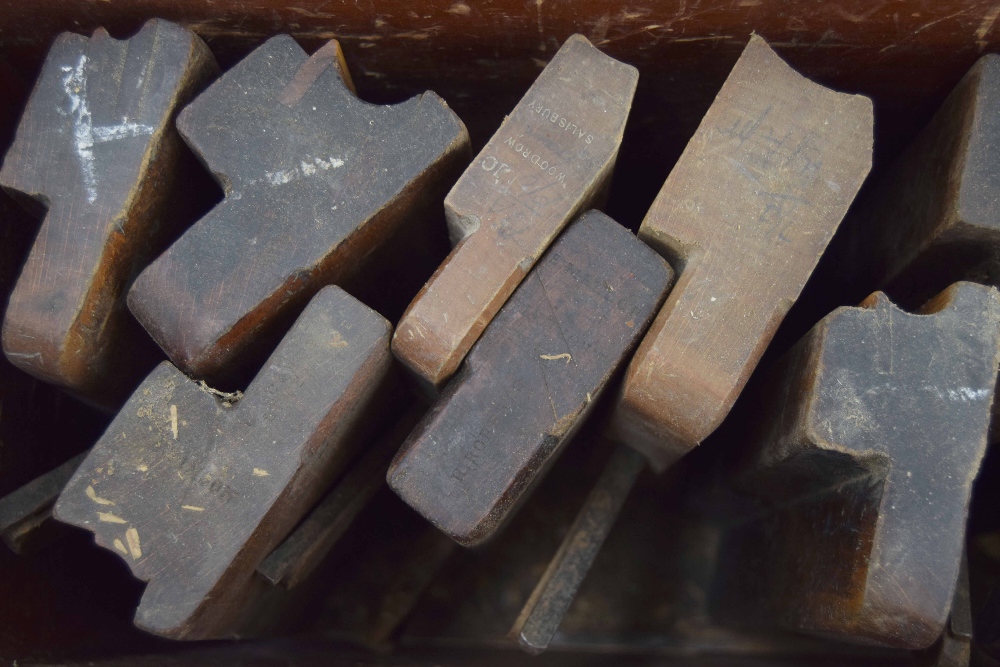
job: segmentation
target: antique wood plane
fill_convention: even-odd
[[[387,478],[394,491],[438,528],[463,545],[475,545],[489,538],[506,522],[535,483],[554,462],[648,326],[665,295],[673,274],[666,262],[617,223],[597,211],[587,212],[568,228],[509,299],[466,358],[463,366],[395,457]]]
[[[10,299],[3,322],[3,348],[8,359],[17,367],[103,408],[117,408],[157,361],[158,351],[127,310],[125,298],[135,276],[181,232],[173,201],[183,145],[174,127],[175,112],[217,72],[215,61],[205,44],[193,32],[165,20],[149,20],[134,37],[117,41],[101,28],[90,38],[68,32],[59,36],[50,50],[0,173],[0,184],[21,202],[45,217]]]
[[[389,350],[390,324],[337,287],[326,287],[315,296],[242,397],[219,396],[165,361],[140,385],[71,479],[54,507],[56,519],[93,531],[98,544],[120,554],[136,576],[148,583],[135,617],[136,625],[150,632],[177,639],[219,638],[235,634],[265,581],[254,576],[255,568],[287,536],[358,447],[358,432],[392,364]]]
[[[346,532],[358,524],[377,492],[385,488],[385,476],[391,458],[425,412],[422,406],[413,405],[368,443],[327,493],[290,533],[256,567],[256,574],[271,584],[256,602],[251,621],[239,628],[240,636],[266,636],[281,631],[296,610],[322,592],[322,578],[329,578],[327,562],[331,554],[343,550],[339,546]],[[16,555],[35,554],[67,538],[73,529],[52,519],[52,507],[88,453],[89,449],[0,499],[0,537]],[[413,591],[411,601],[402,605],[400,594],[389,591],[386,603],[393,611],[395,621],[381,612],[373,629],[356,633],[365,646],[384,646],[399,623],[416,601],[419,591]],[[435,530],[428,527],[439,539],[425,538],[420,542],[455,544]],[[421,566],[415,569],[429,577],[437,571]],[[379,421],[390,419],[390,410],[380,410]],[[359,571],[346,578],[353,580],[366,575]],[[410,590],[412,583],[405,578],[400,584]],[[357,563],[359,570],[367,569],[365,560]],[[420,554],[414,554],[415,562],[421,563]],[[431,552],[445,554],[440,547]]]
[[[435,393],[451,378],[484,330],[566,224],[601,198],[609,185],[638,78],[636,69],[601,53],[579,34],[569,38],[448,194],[444,203],[454,250],[418,294],[399,323],[393,341],[393,353],[431,393]]]
[[[773,368],[755,403],[758,428],[748,436],[749,451],[736,476],[738,486],[761,499],[758,514],[729,532],[720,551],[715,610],[721,619],[751,625],[772,625],[849,641],[922,650],[940,638],[951,613],[964,549],[966,521],[972,485],[985,452],[1000,353],[1000,295],[995,288],[964,282],[951,286],[915,313],[904,312],[878,292],[856,308],[844,306],[826,317]]]
[[[851,233],[850,266],[861,272],[865,290],[882,289],[904,306],[914,309],[955,281],[967,280],[1000,286],[1000,215],[995,194],[1000,186],[1000,173],[992,156],[1000,136],[1000,55],[990,54],[981,57],[954,89],[926,127],[861,202],[856,217],[847,228]]]
[[[178,117],[178,130],[225,190],[225,200],[195,224],[137,278],[127,298],[130,309],[183,373],[219,386],[263,355],[320,287],[342,281],[362,267],[367,256],[404,226],[415,209],[437,200],[468,157],[468,135],[463,124],[439,97],[429,92],[393,106],[374,106],[356,98],[338,43],[332,40],[310,57],[286,34],[269,39],[196,98]]]
[[[788,310],[796,300],[871,167],[873,110],[868,98],[834,92],[804,78],[785,63],[758,36],[753,36],[643,221],[638,235],[678,268],[678,280],[629,365],[611,425],[611,436],[621,443],[511,631],[511,637],[530,653],[542,652],[554,634],[636,478],[647,462],[661,472],[710,435],[725,418]]]

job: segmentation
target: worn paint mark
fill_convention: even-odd
[[[923,385],[923,390],[931,392],[942,400],[946,399],[952,401],[965,402],[983,400],[989,397],[991,389],[987,388],[976,389],[971,387],[960,387],[956,389],[942,389],[933,385]],[[867,393],[877,393],[883,391],[895,392],[906,388],[889,385],[869,389]]]
[[[339,331],[334,330],[332,334],[331,344],[330,342],[331,347],[338,349],[346,348],[349,345],[347,341],[343,339],[343,338]]]
[[[592,28],[590,41],[594,43],[601,43],[606,39],[609,27],[610,27],[610,17],[608,13],[604,13],[597,21]]]
[[[620,20],[627,21],[640,19],[650,14],[652,10],[646,9],[641,9],[630,11],[627,9],[623,9],[620,15]]]
[[[171,432],[174,440],[177,440],[178,436],[178,414],[176,405],[172,404],[170,407]]]
[[[89,498],[94,502],[100,505],[116,505],[113,501],[97,496],[96,492],[93,487],[88,485],[85,492],[88,498]]]
[[[269,472],[263,469],[258,468],[254,468],[253,471],[253,475],[255,476],[262,477],[269,476]]]
[[[966,10],[962,10],[929,22],[923,25],[909,33],[908,37],[918,34],[926,29],[931,27],[937,24],[960,16],[964,14]]]
[[[115,515],[110,513],[98,512],[97,514],[100,521],[103,522],[121,524],[127,523],[127,521]]]
[[[274,172],[265,172],[265,179],[273,186],[280,186],[304,177],[311,177],[319,173],[342,167],[346,163],[342,159],[331,157],[326,160],[315,157],[301,161],[299,166]],[[253,185],[252,182],[245,185]]]
[[[651,34],[655,31],[665,28],[662,24],[650,24],[638,30],[610,38],[604,38],[596,45],[605,45],[640,35],[647,34]],[[680,41],[678,40],[670,40],[673,41]]]
[[[126,540],[130,554],[134,561],[142,557],[142,553],[140,543],[138,532],[134,527],[129,527],[126,532]]]
[[[42,353],[38,352],[32,353],[5,352],[6,356],[11,357],[27,359],[37,358],[40,362],[43,361]]]
[[[718,35],[714,36],[693,37],[681,38],[670,39],[670,43],[685,43],[690,42],[713,41],[730,40],[734,37],[725,35]]]
[[[988,397],[990,393],[990,389],[974,389],[970,387],[961,387],[956,390],[947,390],[948,397],[952,400],[965,402],[973,400],[982,400]]]
[[[336,14],[325,13],[292,6],[288,6],[287,9],[292,12],[311,18],[326,19],[331,19],[336,18]]]
[[[206,511],[204,507],[189,505],[182,505],[182,509],[199,512],[201,512]]]
[[[568,353],[563,353],[555,355],[539,355],[541,359],[546,360],[556,360],[565,358],[567,364],[571,362],[572,356]]]
[[[114,548],[124,555],[129,555],[129,553],[125,546],[119,538],[115,538],[113,542]]]
[[[86,66],[88,59],[86,55],[81,55],[75,67],[65,66],[60,69],[67,75],[63,77],[63,87],[69,99],[69,112],[73,119],[73,132],[76,152],[81,165],[88,202],[93,203],[97,198],[97,179],[93,149],[95,144],[104,143],[140,136],[151,136],[154,130],[152,126],[129,122],[127,118],[117,125],[94,127],[86,96]]]
[[[867,11],[857,14],[852,13],[840,6],[833,5],[831,8],[843,18],[853,23],[864,23],[875,13],[885,7],[886,3],[883,2],[871,7]]]
[[[1000,14],[1000,4],[996,4],[987,11],[975,33],[978,47],[980,51],[984,50],[988,43],[986,36],[992,28],[997,19]]]

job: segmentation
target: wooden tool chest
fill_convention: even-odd
[[[824,617],[824,601],[814,602],[816,608],[795,607],[792,593],[772,602],[775,609],[786,603],[794,607],[777,627],[740,622],[755,613],[742,608],[743,596],[768,597],[754,586],[798,586],[799,580],[782,568],[795,559],[796,540],[809,533],[782,513],[773,525],[762,519],[728,542],[724,532],[758,513],[784,491],[785,480],[767,481],[772,462],[746,459],[740,446],[764,439],[754,420],[762,414],[778,423],[788,407],[768,393],[783,382],[799,387],[837,365],[806,367],[804,347],[818,342],[836,318],[904,317],[892,302],[865,300],[888,279],[865,253],[906,246],[902,241],[873,231],[920,195],[926,194],[929,209],[948,197],[920,187],[906,191],[906,178],[919,170],[899,167],[899,156],[911,156],[933,174],[946,139],[934,139],[906,151],[970,69],[986,54],[1000,51],[1000,2],[898,0],[889,2],[789,0],[635,0],[632,4],[602,0],[431,0],[413,3],[336,0],[42,0],[0,0],[0,151],[8,150],[52,43],[60,33],[71,31],[88,37],[102,27],[118,40],[134,36],[149,19],[160,18],[190,29],[208,45],[222,72],[228,71],[272,37],[287,33],[310,55],[336,39],[341,48],[295,64],[296,77],[282,95],[297,85],[309,89],[298,77],[316,62],[325,67],[347,67],[339,88],[354,89],[360,99],[373,105],[397,104],[431,90],[446,103],[432,108],[442,124],[442,138],[421,136],[419,141],[438,151],[420,158],[448,173],[447,182],[434,185],[416,210],[417,221],[388,246],[372,253],[372,266],[356,276],[351,265],[325,283],[324,301],[336,301],[331,327],[370,318],[378,321],[379,361],[388,367],[388,335],[382,329],[383,317],[395,328],[411,300],[449,252],[448,225],[442,199],[468,161],[484,147],[564,43],[574,34],[581,34],[603,53],[638,70],[638,82],[618,152],[609,191],[592,194],[603,212],[635,233],[754,33],[762,37],[778,56],[804,77],[831,90],[870,97],[874,112],[874,147],[872,167],[854,207],[844,219],[794,305],[763,351],[759,366],[722,426],[679,464],[657,475],[637,465],[632,472],[636,485],[546,654],[532,658],[522,653],[507,635],[556,551],[615,448],[606,436],[616,389],[594,401],[573,440],[546,478],[516,481],[533,492],[497,538],[471,551],[456,545],[408,507],[382,481],[392,452],[398,449],[428,406],[418,398],[426,387],[416,387],[398,367],[372,393],[392,407],[364,414],[375,423],[367,431],[359,427],[349,435],[368,444],[347,443],[346,448],[370,451],[341,479],[340,494],[308,499],[318,509],[279,547],[269,544],[252,567],[243,562],[240,577],[264,581],[277,592],[260,608],[267,610],[258,621],[244,625],[246,638],[208,641],[172,641],[138,630],[132,622],[147,583],[134,578],[124,561],[143,552],[138,539],[123,531],[98,538],[108,549],[94,545],[94,533],[51,523],[51,502],[37,515],[8,518],[0,502],[0,528],[17,551],[0,545],[0,660],[18,664],[179,665],[195,664],[326,665],[654,665],[992,665],[1000,662],[1000,587],[990,594],[1000,577],[1000,447],[988,447],[972,493],[970,516],[957,593],[942,638],[933,647],[916,649],[836,642],[843,629]],[[108,427],[114,416],[29,375],[0,356],[0,499],[38,479],[30,492],[44,498],[66,485],[86,450],[113,447]],[[914,267],[891,295],[914,330],[942,312],[946,302],[993,303],[985,292],[961,299],[923,276],[939,270],[953,278],[997,285],[993,261],[994,244],[986,230],[976,241],[982,249],[969,272],[953,276],[940,267],[967,257],[961,253],[937,255]],[[1000,144],[974,143],[993,128],[986,121],[954,120],[954,134],[944,120],[938,134],[969,148],[976,161],[963,172],[949,162],[952,180],[942,177],[956,193],[965,182],[981,196],[971,204],[956,194],[954,207],[962,213],[1000,215],[1000,192],[988,178],[1000,170],[1000,160],[991,154]],[[40,224],[12,198],[0,192],[0,298],[5,307],[34,242]],[[187,225],[246,190],[223,191],[186,147],[180,160],[181,184],[173,193],[175,214]],[[278,318],[261,349],[251,363],[218,380],[218,400],[224,402],[266,370],[272,384],[282,371],[277,365],[283,358],[277,353],[263,370],[265,351],[272,351],[292,320]],[[964,420],[962,434],[994,441],[987,407],[977,412],[965,404],[993,389],[978,373],[951,397],[969,410],[947,412]],[[161,433],[146,440],[142,400],[127,404],[140,412],[113,421],[122,426],[121,444],[135,434],[140,442],[130,454],[178,439],[179,417],[172,412]],[[938,346],[972,344],[954,321],[993,323],[993,305],[972,306],[971,315],[953,313],[934,320],[955,329],[926,338]],[[976,71],[984,73],[962,83],[962,103],[989,111],[989,78],[996,63],[982,60]],[[128,504],[101,492],[101,486],[77,476],[69,487],[103,506],[99,508],[113,525]],[[818,505],[858,480],[850,474],[809,477],[801,484]],[[172,298],[184,288],[169,266],[161,271],[163,281],[143,295],[148,320],[160,316],[149,303]],[[868,467],[871,450],[824,441],[807,447],[855,457],[863,463],[834,462],[837,471]],[[652,302],[662,303],[664,286],[676,274],[656,267],[656,291],[631,320],[651,320]],[[841,416],[854,404],[836,394],[830,374],[815,394],[832,403],[823,407]],[[519,310],[530,314],[543,299],[541,282],[511,297]],[[293,173],[276,176],[289,180],[339,166],[326,153]],[[412,180],[428,166],[401,163],[414,158],[401,149],[377,154],[389,170],[393,159],[414,172],[405,177]],[[302,421],[290,407],[290,427],[280,423],[281,405],[269,405],[268,417],[276,438]],[[280,286],[309,283],[305,274],[314,269],[289,260]],[[375,209],[397,200],[411,202],[404,187],[369,194]],[[972,650],[972,661],[953,646],[966,647],[974,620],[977,632],[994,652]],[[224,162],[232,146],[204,145],[196,151],[205,162]],[[503,357],[498,343],[494,363],[512,374],[510,394],[517,394],[517,362]],[[770,489],[757,495],[719,480],[742,476]],[[573,358],[554,347],[529,356],[568,366]],[[313,205],[306,195],[273,204],[276,212]],[[312,545],[336,544],[328,556],[314,560],[302,553]],[[809,634],[788,631],[811,614],[822,619]],[[501,323],[531,339],[513,309]],[[748,548],[769,554],[773,562],[745,564]],[[227,260],[235,267],[252,253],[232,245]],[[489,369],[459,370],[463,378],[487,373],[477,381],[490,390]],[[608,362],[606,372],[615,388],[626,371]],[[199,289],[207,295],[230,278],[206,279]],[[321,336],[308,345],[341,347],[340,328],[331,342]],[[607,228],[606,250],[617,254],[618,232]],[[884,475],[906,491],[898,477],[921,473],[915,468]],[[196,132],[197,118],[179,123],[186,140]],[[327,138],[304,131],[302,141],[319,147]],[[857,211],[875,200],[885,207],[866,217]],[[996,342],[985,336],[976,353],[985,358]],[[362,134],[369,108],[352,109]],[[57,517],[83,517],[66,502],[57,512]],[[545,420],[560,422],[555,404],[543,410]],[[859,374],[879,367],[880,356],[873,361],[851,371]],[[933,472],[947,468],[923,459],[915,464]],[[839,563],[838,557],[810,555],[813,563]],[[464,123],[471,146],[467,145],[450,112]],[[185,341],[191,326],[163,336]],[[989,228],[992,224],[964,218],[954,223]],[[533,449],[525,468],[548,466],[531,457],[542,456]],[[95,478],[111,473],[85,465],[81,469]],[[515,433],[521,418],[509,418],[502,428]],[[732,568],[724,578],[713,574],[718,562]],[[353,246],[343,254],[353,262],[368,252],[354,253]],[[539,450],[552,446],[547,435],[532,446]],[[259,478],[272,476],[263,464],[252,471]],[[185,627],[192,639],[215,636]],[[196,382],[184,390],[203,402]],[[803,471],[784,459],[787,450],[775,459],[797,472]],[[433,474],[447,465],[434,460],[427,464]],[[149,580],[160,575],[136,568],[137,575]],[[878,190],[886,184],[903,183],[886,195]],[[192,513],[205,509],[176,497]],[[359,213],[358,228],[377,213]],[[177,311],[189,312],[194,307],[178,299]],[[822,587],[812,580],[795,594]],[[861,502],[842,511],[865,513]],[[104,485],[123,493],[139,487]],[[216,422],[206,418],[205,433],[216,428]],[[576,226],[598,225],[585,216]],[[953,501],[959,508],[966,501],[960,492]],[[259,249],[263,256],[282,239],[275,237],[274,245]],[[570,312],[560,322],[578,324]],[[548,390],[532,400],[552,400]],[[908,414],[895,403],[884,409]],[[403,142],[408,125],[392,140]],[[973,446],[966,458],[983,457]],[[482,464],[471,458],[463,463],[467,468]],[[941,520],[929,508],[926,521]],[[321,517],[342,516],[342,525]],[[835,311],[862,305],[870,310]],[[881,497],[865,496],[874,508]],[[290,310],[305,308],[304,296]],[[327,254],[308,261],[320,266]],[[632,90],[628,81],[617,81],[622,89]],[[276,111],[275,129],[285,122]],[[233,119],[241,115],[236,104],[232,103]],[[865,636],[884,638],[881,629]],[[947,440],[950,430],[942,429],[940,439]],[[68,521],[83,526],[85,517]],[[759,578],[748,584],[741,575]],[[781,376],[790,365],[796,373]],[[367,182],[350,186],[363,191]],[[923,576],[935,577],[932,566]],[[165,576],[166,584],[182,586]],[[591,332],[605,334],[596,324]],[[350,386],[340,392],[353,396]],[[496,159],[484,170],[499,166]],[[318,375],[322,383],[334,382]]]

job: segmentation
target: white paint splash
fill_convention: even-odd
[[[117,125],[94,127],[86,96],[86,75],[85,70],[88,59],[85,55],[81,55],[76,67],[61,67],[64,73],[63,86],[69,100],[69,112],[73,120],[73,132],[76,152],[80,160],[88,202],[93,203],[97,198],[97,179],[93,149],[94,145],[140,136],[151,136],[154,130],[152,126],[129,122],[127,118]]]
[[[950,399],[954,401],[961,401],[982,400],[988,397],[990,392],[989,389],[975,389],[968,387],[961,387],[956,390],[949,389],[947,392]]]
[[[154,127],[127,121],[127,119],[121,123],[113,126],[101,126],[92,128],[93,143],[102,143],[140,136],[147,136],[152,134]]]
[[[315,157],[301,161],[298,167],[265,173],[266,180],[272,185],[276,186],[283,185],[303,177],[310,177],[319,173],[342,167],[346,163],[342,159],[331,157],[326,159]]]
[[[956,389],[941,389],[932,385],[925,385],[923,389],[932,392],[943,399],[946,398],[952,401],[968,402],[970,401],[983,400],[989,397],[990,389],[983,388],[979,389],[975,389],[971,387],[960,387]]]

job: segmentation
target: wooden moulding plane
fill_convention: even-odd
[[[359,432],[391,366],[389,322],[339,289],[322,285],[346,277],[464,164],[468,142],[464,126],[439,98],[429,93],[392,107],[371,106],[354,98],[337,43],[333,41],[309,58],[287,35],[268,40],[199,96],[178,118],[179,130],[223,185],[227,198],[194,226],[136,280],[128,304],[179,367],[163,363],[140,386],[76,472],[55,506],[58,519],[94,531],[99,544],[120,553],[138,577],[149,582],[135,618],[138,626],[161,636],[186,639],[232,637],[253,623],[254,602],[269,593],[268,580],[290,589],[304,579],[359,508],[355,499],[334,498],[277,549],[357,449]],[[291,323],[296,322],[238,403],[195,380],[237,373]],[[384,477],[385,449],[344,482],[364,496],[372,494],[371,476]]]
[[[1000,213],[995,196],[1000,186],[1000,170],[996,169],[995,149],[1000,141],[1000,55],[990,54],[980,58],[951,93],[932,120],[859,205],[856,218],[847,229],[851,232],[851,266],[870,271],[865,284],[879,286],[905,307],[916,308],[955,281],[967,280],[1000,286]]]
[[[572,437],[652,320],[673,275],[666,262],[617,223],[596,210],[585,213],[561,235],[496,316],[422,422],[402,446],[389,471],[388,483],[405,501],[458,543],[469,546],[486,541],[506,522]]]
[[[422,289],[399,322],[393,341],[393,353],[430,393],[436,393],[458,369],[462,361],[494,317],[566,224],[601,198],[610,181],[638,77],[637,69],[604,55],[579,34],[569,38],[445,198],[445,209],[454,250]]]
[[[148,582],[134,620],[139,627],[158,635],[179,639],[219,638],[237,634],[265,581],[253,573],[313,505],[356,449],[358,431],[391,366],[389,322],[335,286],[320,290],[238,402],[211,393],[165,361],[139,386],[71,479],[55,505],[56,519],[93,531],[98,544],[119,553],[137,577]]]
[[[465,126],[438,96],[430,91],[394,106],[374,106],[356,98],[338,43],[331,41],[310,57],[286,34],[269,39],[197,97],[178,117],[178,130],[224,189],[226,199],[195,224],[137,278],[127,298],[131,311],[177,366],[188,375],[219,386],[263,355],[320,287],[346,280],[378,246],[391,238],[415,210],[443,196],[445,187],[468,160],[469,142]]]
[[[319,583],[312,575],[324,576],[320,568],[375,495],[384,485],[387,468],[393,455],[424,413],[424,408],[413,406],[372,442],[363,445],[363,453],[355,459],[326,495],[279,545],[256,566],[256,573],[269,583],[254,610],[252,622],[241,625],[238,632],[242,637],[274,632],[288,617],[289,605],[301,605],[313,592],[300,593],[307,582]],[[0,499],[0,537],[11,550],[18,554],[36,553],[69,533],[70,527],[53,520],[52,511],[55,502],[88,454],[88,450]],[[416,601],[419,590],[412,590],[412,580],[407,579],[400,584],[412,593],[404,605],[403,598],[389,591],[386,605],[395,613],[379,614],[371,638],[363,631],[359,633],[362,643],[385,647],[396,627]],[[427,578],[435,570],[431,565],[448,555],[442,544],[455,544],[435,529],[427,527],[439,540],[428,538],[423,541],[436,546],[428,553],[412,553],[417,572],[427,572]],[[391,410],[380,409],[379,421]],[[402,546],[409,553],[411,546],[406,542]]]
[[[70,33],[61,34],[51,48],[0,173],[0,185],[33,211],[44,211],[44,220],[10,299],[3,324],[3,348],[8,359],[19,368],[103,408],[117,408],[157,360],[158,351],[127,310],[124,298],[136,275],[167,246],[180,229],[170,209],[182,143],[174,127],[174,113],[218,71],[207,46],[190,31],[164,20],[151,20],[130,40],[114,40],[101,28],[90,38]]]
[[[918,137],[862,201],[852,225],[852,265],[868,269],[863,281],[883,288],[909,308],[928,302],[912,315],[897,308],[879,292],[858,308],[840,309],[823,320],[784,360],[769,379],[771,390],[759,407],[764,416],[785,415],[782,422],[755,436],[754,456],[738,476],[738,485],[764,500],[766,512],[729,535],[720,560],[720,579],[714,604],[721,619],[744,625],[770,625],[833,636],[843,640],[917,649],[939,640],[940,665],[968,651],[967,620],[955,611],[962,595],[955,592],[971,489],[988,439],[997,350],[996,291],[962,282],[935,293],[959,278],[1000,284],[997,220],[992,194],[998,185],[990,149],[1000,137],[996,111],[1000,108],[1000,57],[987,54],[970,69]],[[820,531],[822,521],[836,511],[840,530]],[[725,567],[738,567],[749,576],[741,583],[726,575]],[[800,400],[780,393],[794,385]]]
[[[722,545],[718,565],[715,612],[722,620],[758,626],[769,625],[851,641],[912,649],[927,648],[941,637],[951,612],[965,543],[965,527],[973,482],[985,452],[1000,353],[1000,295],[995,288],[964,282],[953,285],[912,315],[896,307],[880,292],[870,297],[859,307],[842,307],[823,319],[772,370],[754,405],[759,418],[736,479],[739,487],[763,499],[758,515],[730,531]]]
[[[628,368],[612,419],[611,438],[621,443],[511,631],[511,637],[529,652],[540,652],[549,644],[635,480],[647,461],[658,471],[671,465],[712,433],[727,415],[785,315],[796,300],[870,169],[873,137],[872,104],[867,98],[834,92],[802,77],[781,60],[760,37],[754,35],[668,178],[639,230],[639,237],[661,252],[678,271],[678,280]]]

